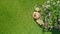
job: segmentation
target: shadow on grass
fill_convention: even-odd
[[[60,29],[54,29],[49,32],[52,32],[52,34],[60,34]]]
[[[42,31],[43,33],[47,32],[51,32],[53,34],[60,34],[60,29],[55,29],[51,30],[43,29],[42,27]]]
[[[46,32],[51,32],[53,34],[60,34],[60,29],[54,29],[50,30],[46,29],[40,25],[38,23],[38,26],[42,29],[42,33],[44,34]]]
[[[43,29],[42,33],[43,31],[43,33],[47,32],[51,32],[53,34],[60,34],[60,29],[59,29],[47,30],[47,31]]]

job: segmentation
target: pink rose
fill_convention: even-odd
[[[34,12],[33,14],[33,18],[38,19],[40,16],[41,15],[37,12]]]

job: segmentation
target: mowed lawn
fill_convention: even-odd
[[[35,23],[32,17],[32,13],[34,12],[34,8],[33,8],[36,3],[42,3],[46,1],[47,0],[0,0],[0,34],[53,34],[50,32],[43,32],[41,28]]]

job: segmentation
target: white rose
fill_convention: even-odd
[[[45,7],[45,5],[41,5],[44,7]]]
[[[38,11],[40,10],[39,7],[36,7],[35,10]]]
[[[50,7],[50,5],[47,5],[46,8]]]
[[[47,1],[47,3],[50,3],[50,1]]]
[[[60,1],[57,1],[57,3],[60,3]]]
[[[53,5],[57,4],[55,3],[54,1]]]

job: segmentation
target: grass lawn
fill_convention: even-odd
[[[33,8],[36,3],[42,3],[46,1],[47,0],[0,0],[0,34],[55,34],[51,32],[43,32],[41,28],[35,23],[32,17],[32,13],[34,12],[34,8]]]

